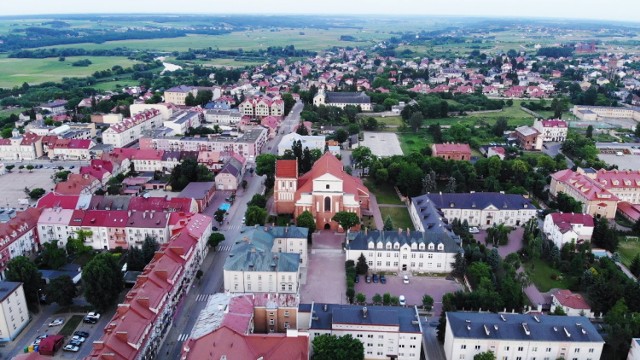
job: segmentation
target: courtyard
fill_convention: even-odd
[[[38,188],[42,188],[48,192],[53,190],[54,186],[52,176],[57,170],[48,169],[44,168],[40,169],[33,169],[31,173],[27,169],[19,170],[15,167],[12,171],[0,176],[0,206],[12,207],[23,211],[27,206],[24,204],[20,204],[19,199],[24,199],[29,197],[25,194],[25,187],[31,190]],[[35,202],[30,200],[32,205]]]
[[[347,303],[346,296],[345,261],[345,255],[342,249],[342,243],[344,240],[344,235],[340,234],[335,234],[330,231],[318,231],[313,236],[313,243],[310,251],[309,258],[308,267],[306,271],[306,279],[303,278],[303,283],[300,290],[301,298],[301,303],[309,303],[314,302],[343,304]]]
[[[403,152],[401,148],[400,143],[396,134],[387,132],[363,132],[363,139],[360,143],[360,146],[364,146],[370,148],[373,154],[379,157],[387,157],[395,155],[403,155]]]

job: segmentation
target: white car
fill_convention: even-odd
[[[399,298],[399,305],[401,306],[405,306],[406,304],[406,299],[404,295],[400,295]]]
[[[408,284],[409,283],[409,279],[408,275],[404,275],[403,278],[403,282],[404,284]]]
[[[80,348],[78,346],[70,345],[72,344],[68,344],[63,347],[64,352],[65,351],[76,352],[78,352]]]
[[[476,227],[470,227],[469,229],[469,233],[474,234],[475,234],[479,233],[479,229]]]
[[[86,339],[84,337],[76,335],[74,335],[71,339],[71,341],[77,341],[82,343],[85,342]]]
[[[57,318],[48,324],[49,327],[58,326],[63,324],[64,323],[64,319],[62,318]]]

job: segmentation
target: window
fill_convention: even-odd
[[[466,349],[466,345],[461,345],[461,349]]]
[[[546,352],[551,352],[551,348],[546,348]]]
[[[537,350],[537,347],[532,347],[531,351],[534,352],[538,351]]]
[[[325,188],[328,189],[326,190],[330,189],[330,185],[328,184],[327,183]]]
[[[476,345],[475,348],[475,350],[480,350],[481,346],[480,345]]]
[[[575,350],[574,348],[574,353],[579,353],[580,351],[579,347],[578,349],[577,347]]]
[[[509,345],[508,347],[507,345],[505,348],[505,351],[509,351],[510,349]]]
[[[331,210],[331,198],[329,197],[325,197],[324,202],[324,211],[326,212],[330,212]]]
[[[289,317],[289,311],[284,311],[284,315],[285,317]]]
[[[374,335],[370,334],[369,333],[368,338],[373,338],[373,336]]]
[[[518,347],[518,351],[523,351],[523,347]]]
[[[274,325],[275,324],[275,320],[273,319],[269,319],[269,325]]]
[[[593,347],[592,349],[591,347],[588,352],[591,353],[595,352],[594,351]]]

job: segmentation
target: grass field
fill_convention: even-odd
[[[92,86],[93,88],[107,91],[120,90],[124,87],[129,86],[138,86],[138,81],[128,78],[130,79],[124,79],[112,81],[100,82]]]
[[[526,269],[533,284],[535,284],[538,290],[542,292],[546,292],[554,288],[568,289],[571,284],[565,277],[559,280],[553,280],[552,277],[555,274],[560,274],[560,272],[552,267],[542,260],[538,259],[524,264]]]
[[[371,192],[373,192],[376,197],[378,204],[394,204],[401,205],[403,204],[398,197],[396,193],[391,185],[387,183],[383,184],[377,184],[369,179],[365,179],[364,183]]]
[[[400,228],[405,229],[409,228],[410,230],[414,229],[407,207],[380,207],[380,211],[382,216],[383,222],[388,216],[392,218],[393,225],[395,229]]]
[[[23,59],[0,57],[0,87],[7,88],[11,88],[15,86],[19,86],[26,82],[30,84],[36,84],[48,81],[58,81],[65,77],[85,77],[90,75],[96,71],[110,69],[116,65],[127,67],[137,63],[124,57],[67,57],[65,62],[60,62],[57,58],[35,59]],[[72,62],[84,59],[88,59],[93,63],[86,67],[75,67],[71,65]]]
[[[385,117],[375,117],[376,120],[380,123],[382,123],[388,126],[399,126],[403,124],[403,119],[399,116],[389,116]]]
[[[397,133],[400,143],[401,149],[405,155],[409,154],[413,152],[420,152],[424,147],[429,146],[433,142],[431,137],[422,132],[417,133]]]
[[[621,240],[618,246],[618,252],[621,261],[624,265],[628,267],[631,263],[634,257],[638,254],[640,254],[640,242],[635,240]]]
[[[83,319],[83,315],[72,315],[65,323],[64,325],[59,332],[60,335],[67,336],[71,336],[75,330],[82,320]]]
[[[18,114],[27,109],[24,108],[16,108],[12,109],[0,110],[0,117],[7,117],[12,114]]]

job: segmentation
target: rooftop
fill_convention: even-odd
[[[530,209],[535,210],[536,208],[530,200],[518,194],[506,194],[491,192],[476,192],[474,193],[450,193],[428,194],[426,195],[434,204],[439,209],[449,208],[464,209],[484,209],[492,207],[502,210],[513,210]]]
[[[366,325],[375,326],[387,326],[397,328],[397,331],[405,333],[421,333],[421,329],[419,324],[413,322],[419,318],[415,307],[374,306],[331,304],[314,303],[310,310],[315,318],[313,318],[310,329],[321,329],[328,330],[332,329],[334,324]],[[302,312],[307,307],[301,304],[298,311]]]
[[[574,309],[590,310],[591,308],[582,295],[574,293],[569,290],[559,289],[552,293],[552,296],[562,305]]]
[[[326,92],[326,103],[345,103],[349,104],[352,103],[363,104],[367,104],[371,102],[370,97],[363,92]]]
[[[2,302],[17,289],[23,284],[20,282],[15,282],[3,281],[1,282],[0,283],[0,303]]]
[[[293,178],[297,179],[298,175],[298,171],[297,160],[276,160],[275,178]]]

